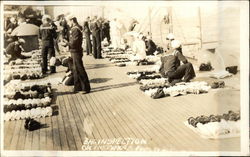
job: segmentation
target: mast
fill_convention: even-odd
[[[198,25],[199,29],[199,33],[200,37],[199,36],[200,40],[199,47],[201,50],[202,46],[202,42],[203,44],[202,37],[202,28],[201,15],[200,7],[198,7],[198,11],[199,23],[199,27]]]
[[[169,9],[168,13],[169,19],[169,33],[173,33],[173,27],[172,14],[172,7],[167,8]]]
[[[151,19],[151,8],[149,6],[148,10],[149,18],[149,24],[150,28],[149,33],[151,34],[147,34],[150,35],[151,39],[152,37],[152,32]]]

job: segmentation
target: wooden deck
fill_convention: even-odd
[[[54,86],[55,90],[55,99],[53,105],[58,112],[55,116],[37,119],[40,122],[47,125],[47,127],[31,132],[24,130],[24,120],[4,122],[4,150],[82,150],[83,147],[86,150],[141,150],[164,151],[240,151],[240,138],[235,138],[216,140],[203,139],[188,128],[183,123],[189,116],[207,115],[228,112],[228,110],[239,110],[240,106],[240,89],[232,86],[239,83],[238,75],[225,80],[226,84],[233,85],[224,89],[213,90],[207,94],[182,96],[178,97],[168,97],[157,100],[152,99],[139,90],[139,86],[134,80],[127,77],[126,72],[132,69],[146,68],[144,67],[131,66],[125,67],[117,67],[110,63],[107,59],[95,60],[89,56],[84,56],[84,63],[91,82],[92,92],[88,94],[84,94],[80,93],[74,94],[70,92],[72,88],[61,85]],[[109,140],[115,148],[105,147],[92,147],[98,144],[92,144],[89,148],[87,142],[91,139],[96,139],[96,141],[103,139]],[[129,147],[117,147],[125,145],[115,143],[114,140],[122,139],[131,141]],[[58,68],[58,73],[50,76],[46,79],[52,79],[64,75],[65,68]]]

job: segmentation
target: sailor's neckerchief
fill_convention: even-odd
[[[175,49],[175,50],[172,51],[174,52],[167,54],[163,55],[163,57],[174,55],[172,56],[176,56],[179,51]]]

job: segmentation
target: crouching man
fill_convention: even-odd
[[[7,46],[5,51],[6,53],[6,54],[10,55],[10,57],[8,61],[9,62],[13,60],[20,59],[24,59],[29,58],[31,57],[22,55],[23,47],[22,49],[22,44],[25,43],[25,40],[21,38],[19,39],[18,40],[11,43]]]
[[[160,72],[163,77],[168,78],[169,84],[170,82],[173,86],[175,83],[182,82],[188,82],[196,76],[195,73],[193,66],[186,58],[182,53],[181,48],[181,43],[177,40],[173,40],[171,43],[172,51],[168,54],[161,57],[161,63]],[[180,63],[182,62],[183,64]]]

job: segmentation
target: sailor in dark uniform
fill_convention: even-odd
[[[98,20],[97,22],[97,17],[95,16],[91,24],[92,37],[93,43],[93,54],[94,58],[98,59],[102,58],[101,53],[101,42],[100,29],[98,25],[99,25]]]
[[[73,71],[74,83],[74,87],[73,92],[76,92],[83,91],[87,93],[89,93],[91,89],[89,81],[88,76],[83,65],[82,56],[83,58],[83,51],[82,44],[83,36],[81,28],[80,28],[78,23],[76,17],[69,15],[67,19],[68,19],[69,26],[71,26],[69,40],[68,46],[69,44],[69,50],[71,54],[71,56],[73,60]]]
[[[48,54],[50,59],[53,57],[55,57],[54,40],[55,38],[56,40],[56,31],[52,24],[51,23],[51,19],[49,15],[44,15],[42,20],[43,24],[40,26],[39,33],[39,37],[42,41],[42,73],[45,74],[48,70],[48,64],[47,66],[48,60]],[[54,65],[52,66],[50,66],[51,73],[55,73],[56,71],[56,69]]]
[[[172,84],[174,84],[180,82],[188,82],[196,76],[195,73],[193,66],[186,58],[182,53],[181,50],[181,45],[179,41],[175,40],[171,42],[172,50],[171,54],[166,55],[162,57],[161,58],[162,66],[161,64],[160,72],[163,77],[168,78],[168,81]],[[183,63],[181,66],[181,62]]]
[[[108,20],[104,20],[103,27],[103,39],[107,38],[108,43],[110,44],[110,25]]]
[[[92,50],[91,37],[90,39],[91,32],[89,26],[90,17],[87,17],[87,20],[84,22],[83,27],[83,31],[85,36],[86,42],[86,49],[87,55],[92,54]]]
[[[5,52],[7,56],[7,54],[11,56],[10,57],[8,61],[9,62],[13,60],[19,59],[23,59],[30,58],[30,57],[22,55],[21,53],[23,49],[22,46],[23,43],[25,43],[24,39],[21,38],[19,39],[18,40],[11,43],[7,46]]]
[[[145,39],[146,51],[146,55],[154,55],[154,51],[155,52],[157,47],[155,43],[153,41],[150,36],[147,36]]]

